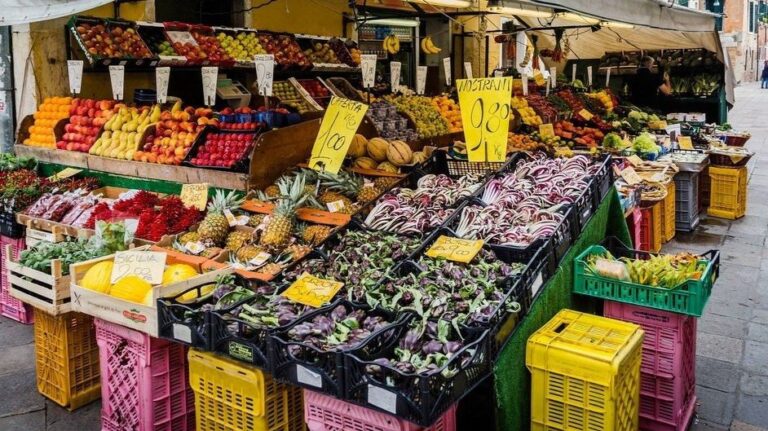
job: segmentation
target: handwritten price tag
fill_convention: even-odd
[[[167,95],[169,83],[170,67],[156,67],[156,97],[157,103],[166,103],[167,99]]]
[[[550,86],[554,89],[557,85],[557,68],[555,67],[550,67]]]
[[[215,104],[216,96],[216,91],[218,75],[218,67],[201,67],[204,102],[207,106],[212,106]]]
[[[312,307],[317,308],[329,302],[344,285],[344,283],[331,280],[322,279],[304,272],[296,281],[283,292],[283,296],[295,302]]]
[[[317,137],[314,144],[309,164],[311,168],[319,171],[323,170],[335,174],[339,171],[352,140],[368,108],[365,104],[346,99],[333,96],[323,117]]]
[[[639,157],[638,156],[634,154],[627,157],[627,161],[632,165],[636,167],[642,166],[643,162],[643,160]]]
[[[110,65],[109,68],[110,79],[112,90],[114,100],[122,101],[124,96],[124,66],[120,65]]]
[[[272,92],[274,75],[274,55],[270,54],[260,54],[254,56],[254,64],[255,66],[259,93],[263,96],[272,96]]]
[[[375,83],[376,64],[377,60],[377,55],[373,54],[365,54],[361,56],[361,69],[363,81],[364,88],[370,88],[374,87]]]
[[[80,173],[83,170],[74,168],[68,167],[53,175],[47,178],[50,182],[54,182],[71,177]]]
[[[523,73],[521,76],[521,80],[522,94],[525,96],[529,95],[528,94],[528,77],[527,73]]]
[[[417,94],[423,95],[425,91],[426,80],[427,76],[427,66],[418,66],[416,76],[416,90]]]
[[[465,263],[471,262],[472,260],[482,248],[484,242],[481,240],[468,240],[445,236],[444,235],[439,237],[426,253],[427,256],[434,258],[442,258],[453,261]]]
[[[446,86],[450,86],[451,84],[452,75],[451,70],[451,58],[446,56],[443,60],[443,64],[445,77]]]
[[[587,69],[587,81],[588,81],[587,85],[590,87],[592,86],[593,80],[593,70],[592,66],[588,66]]]
[[[537,69],[534,73],[533,77],[535,82],[537,86],[541,86],[545,85],[547,81],[546,80],[541,72]]]
[[[467,145],[468,157],[469,162],[501,162],[505,160],[509,120],[512,114],[510,104],[513,80],[510,76],[502,78],[486,78],[466,80],[457,80],[459,102],[464,129],[465,141]]]
[[[79,94],[81,90],[82,79],[83,71],[83,60],[68,60],[67,62],[70,91],[71,94]]]
[[[391,90],[394,94],[399,88],[400,82],[401,66],[401,62],[390,62],[390,66]]]
[[[472,66],[471,62],[464,62],[464,67],[466,78],[467,79],[473,79],[473,75]]]
[[[572,83],[575,82],[576,78],[577,70],[577,65],[575,62],[572,66],[572,74],[571,81]]]
[[[677,141],[680,149],[690,150],[694,150],[691,137],[689,136],[679,136]]]
[[[611,73],[611,68],[609,67],[606,72],[606,76],[605,87],[608,88],[609,88]]]
[[[115,283],[120,279],[129,275],[135,275],[142,278],[153,285],[161,284],[166,260],[167,254],[163,252],[141,251],[120,251],[115,254],[113,269],[111,275],[111,283]]]
[[[628,167],[620,172],[620,176],[630,185],[635,185],[641,183],[642,179],[638,175],[633,167]]]
[[[199,184],[184,184],[181,189],[180,198],[185,206],[196,208],[200,210],[205,210],[207,204],[208,194],[208,189],[209,187],[207,183],[201,183]]]
[[[553,137],[554,133],[553,124],[549,123],[545,124],[543,124],[539,125],[539,134],[543,137]]]
[[[585,109],[581,109],[578,114],[583,118],[588,121],[592,119],[594,115],[592,113]]]

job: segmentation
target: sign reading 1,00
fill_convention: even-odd
[[[469,162],[503,162],[506,157],[507,136],[509,128],[509,121],[512,116],[510,102],[513,80],[511,77],[491,78],[457,80],[457,86],[462,119]]]
[[[309,165],[314,170],[329,172],[335,174],[339,171],[354,136],[368,108],[365,104],[333,96],[323,117],[318,134],[313,147]]]

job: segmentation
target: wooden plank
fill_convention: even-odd
[[[88,154],[80,152],[45,148],[22,145],[15,145],[14,150],[15,154],[20,157],[33,157],[42,162],[47,162],[79,168],[88,168]]]

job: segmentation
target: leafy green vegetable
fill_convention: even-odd
[[[602,142],[602,146],[607,149],[621,149],[625,147],[624,141],[622,139],[618,134],[614,133],[608,133],[604,138]]]
[[[108,254],[101,250],[92,246],[91,242],[84,240],[77,240],[57,243],[53,243],[46,241],[40,241],[30,248],[22,251],[20,258],[20,264],[26,267],[50,274],[52,266],[52,261],[56,259],[60,259],[62,266],[62,275],[68,275],[70,265],[76,263],[88,260]]]
[[[656,144],[654,139],[649,133],[643,133],[635,138],[632,146],[633,150],[637,153],[645,154],[652,153],[657,153],[661,150]]]

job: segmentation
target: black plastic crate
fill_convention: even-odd
[[[379,349],[369,349],[365,346],[354,354],[345,354],[345,385],[346,399],[350,402],[398,416],[422,426],[429,426],[453,404],[470,392],[491,373],[492,355],[488,332],[470,335],[465,338],[465,346],[460,350],[442,367],[429,374],[405,373],[393,367],[375,362],[377,358],[391,357],[394,349],[398,347],[399,337]],[[400,335],[404,336],[408,329],[408,325],[402,325]],[[448,368],[452,369],[452,373],[443,373]],[[377,373],[370,372],[375,367]]]
[[[229,172],[248,173],[250,166],[250,162],[252,154],[257,145],[261,129],[253,131],[243,131],[221,130],[212,126],[206,126],[198,135],[186,155],[181,164],[185,166]],[[192,163],[192,159],[196,158],[200,149],[206,142],[209,134],[221,134],[244,135],[250,136],[250,140],[251,148],[245,152],[245,154],[230,167],[217,166],[196,164]]]
[[[397,319],[395,313],[354,304],[344,301],[338,301],[330,305],[304,315],[293,323],[282,329],[274,331],[269,337],[269,355],[270,367],[275,378],[285,382],[339,398],[344,398],[344,352],[355,351],[364,344],[366,349],[380,349],[383,345],[391,343],[393,338],[400,334],[399,323],[410,317],[407,313]],[[363,340],[351,349],[334,351],[322,350],[302,342],[288,340],[287,333],[299,325],[308,322],[321,315],[328,315],[338,306],[346,308],[347,312],[357,309],[365,310],[368,316],[381,316],[390,323]]]
[[[587,188],[584,191],[576,200],[574,204],[574,208],[576,212],[576,218],[578,222],[579,229],[578,233],[582,232],[596,210],[598,205],[598,202],[595,196],[597,192],[594,178],[589,180]]]
[[[25,230],[24,226],[16,222],[15,212],[13,210],[3,209],[0,213],[0,235],[15,239],[21,238],[25,235]]]
[[[610,154],[606,154],[602,160],[595,162],[601,165],[595,174],[593,183],[595,200],[595,209],[599,206],[608,194],[614,183],[614,174],[612,166],[613,162],[612,156]]]
[[[676,230],[691,232],[699,225],[699,172],[679,172],[674,176],[675,186],[675,212]]]
[[[171,297],[158,299],[157,303],[158,321],[158,336],[162,338],[204,350],[210,350],[210,325],[208,313],[200,308],[205,301],[188,304],[179,301],[181,297],[190,292],[196,291],[198,299],[201,295],[203,286],[195,286],[177,294]]]

